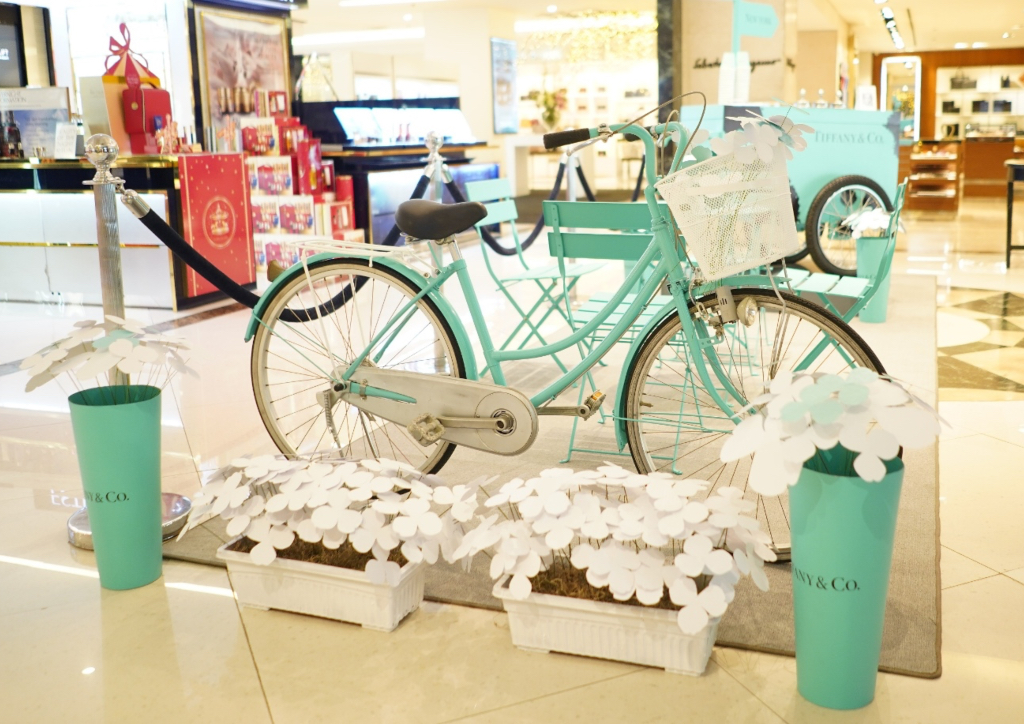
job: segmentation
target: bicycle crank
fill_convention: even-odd
[[[362,365],[341,390],[335,388],[337,397],[365,412],[403,426],[424,446],[441,440],[501,455],[517,455],[528,449],[536,438],[538,427],[537,412],[528,398],[516,390],[471,380],[386,369]]]

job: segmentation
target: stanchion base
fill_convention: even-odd
[[[162,539],[166,541],[177,535],[184,526],[192,506],[190,499],[181,495],[170,493],[162,493]],[[86,550],[93,550],[92,533],[87,508],[83,507],[74,513],[67,522],[68,540],[71,545]]]

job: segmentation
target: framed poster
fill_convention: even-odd
[[[491,38],[493,107],[494,129],[495,134],[513,134],[518,132],[518,99],[516,89],[516,41],[497,38]]]
[[[69,108],[69,89],[62,87],[50,87],[46,88],[0,88],[0,120],[6,123],[13,122],[19,130],[23,155],[27,157],[34,156],[39,153],[44,157],[51,157],[55,149],[56,135],[58,124],[70,121]]]
[[[248,14],[196,5],[195,12],[200,99],[203,125],[218,134],[218,149],[235,151],[233,139],[225,139],[225,130],[237,128],[238,116],[255,116],[258,95],[266,98],[268,93],[285,99],[286,114],[290,114],[290,79],[287,23],[284,17]]]

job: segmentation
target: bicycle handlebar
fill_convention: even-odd
[[[552,150],[570,144],[586,141],[592,138],[592,132],[597,130],[584,128],[544,134],[543,139],[545,149]]]

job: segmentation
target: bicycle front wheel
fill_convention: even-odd
[[[456,448],[443,440],[423,448],[404,427],[373,415],[340,400],[331,405],[329,414],[323,402],[335,379],[393,318],[399,317],[398,323],[370,353],[365,363],[383,368],[435,375],[466,377],[465,365],[459,345],[445,317],[428,296],[408,304],[420,291],[402,275],[380,264],[371,266],[365,259],[335,259],[310,267],[308,279],[303,273],[282,287],[269,304],[254,338],[251,360],[252,383],[256,402],[265,427],[279,449],[287,455],[304,455],[331,450],[353,458],[388,458],[407,463],[424,472],[437,472]],[[324,316],[310,315],[309,321],[296,321],[286,310],[320,308]]]
[[[750,458],[727,464],[720,462],[720,448],[735,425],[701,380],[677,314],[672,313],[648,337],[635,356],[626,388],[625,406],[628,443],[636,468],[643,473],[663,471],[710,481],[713,485],[734,486],[746,490],[750,469]],[[852,328],[820,307],[784,291],[779,299],[772,290],[738,289],[732,293],[738,310],[751,305],[755,311],[750,327],[739,321],[722,324],[720,335],[709,321],[719,318],[718,299],[712,295],[699,300],[706,313],[699,316],[696,303],[689,308],[695,324],[715,342],[704,349],[703,359],[716,393],[741,415],[750,401],[767,391],[772,379],[782,370],[839,373],[858,365],[881,373],[885,371],[874,353]],[[788,510],[785,497],[764,501],[749,493],[757,501],[759,515],[780,551],[789,548]],[[808,354],[826,339],[828,347],[807,364]]]

